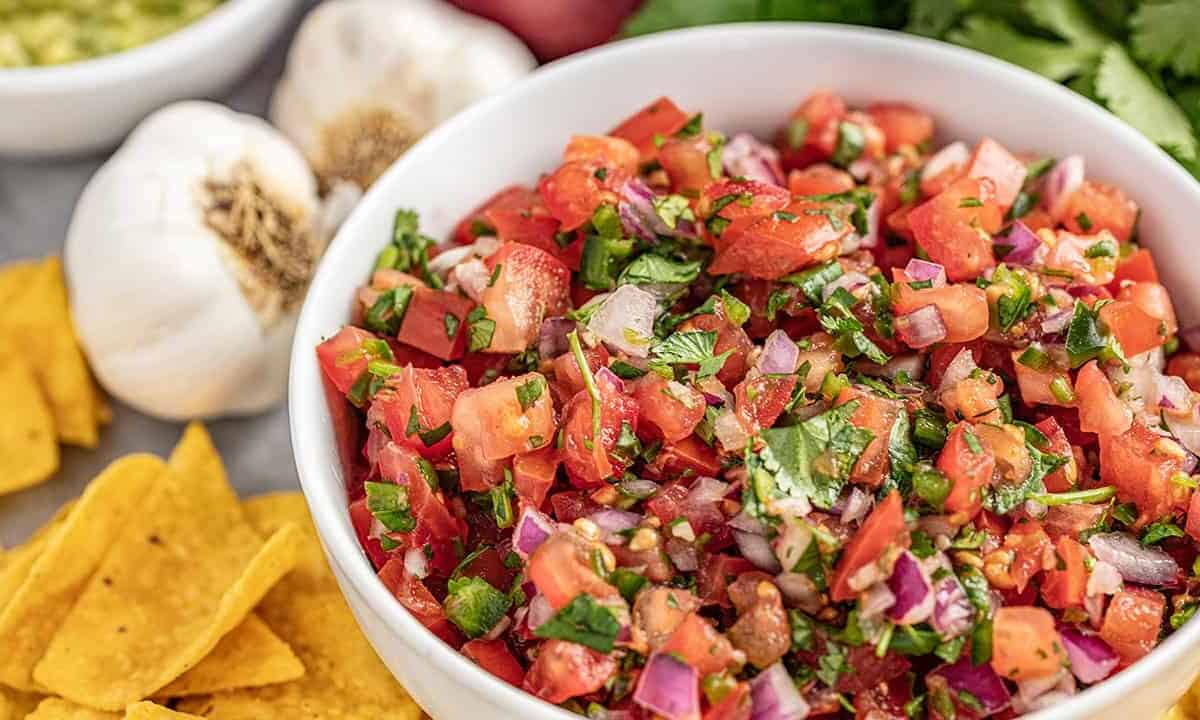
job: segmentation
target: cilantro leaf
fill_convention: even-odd
[[[654,347],[651,351],[655,358],[661,362],[671,364],[688,364],[699,363],[704,360],[712,357],[717,335],[716,331],[693,331],[691,332],[676,332]]]
[[[577,643],[601,652],[611,652],[617,635],[620,629],[620,623],[609,609],[597,603],[590,595],[580,594],[549,619],[535,629],[534,633],[538,638],[559,639]]]
[[[1141,545],[1148,546],[1159,543],[1168,538],[1175,537],[1184,537],[1186,533],[1169,517],[1156,521],[1147,526],[1141,537]]]
[[[1043,452],[1027,442],[1026,447],[1031,456],[1032,464],[1030,472],[1024,481],[1015,484],[997,483],[992,488],[992,492],[985,498],[984,505],[988,510],[998,514],[1006,514],[1026,501],[1032,495],[1045,492],[1044,478],[1067,462],[1065,457]]]
[[[701,261],[678,262],[654,253],[644,253],[633,260],[620,274],[617,281],[618,285],[632,284],[691,283],[700,275]]]
[[[723,0],[719,2],[698,2],[694,0],[649,0],[624,24],[623,35],[633,36],[678,28],[709,24],[756,20],[760,0]]]
[[[1135,64],[1121,45],[1114,43],[1104,50],[1096,79],[1096,91],[1113,113],[1165,149],[1185,160],[1194,160],[1197,156],[1197,140],[1187,117],[1170,96],[1156,84],[1154,80]]]
[[[880,365],[886,364],[891,358],[864,334],[864,327],[853,313],[852,308],[859,301],[844,288],[838,288],[821,307],[817,314],[821,326],[835,338],[835,347],[843,354],[851,358],[863,356]]]
[[[1072,46],[1098,54],[1111,40],[1104,31],[1095,24],[1085,8],[1076,0],[1024,0],[1023,9],[1035,23],[1070,42]]]
[[[955,25],[965,9],[961,0],[913,0],[909,14],[908,23],[903,29],[907,32],[934,38],[941,38],[949,29]]]
[[[760,453],[762,468],[753,480],[751,489],[759,503],[768,507],[772,500],[787,497],[805,497],[818,507],[828,510],[836,501],[854,464],[874,436],[870,431],[853,426],[849,420],[859,405],[858,401],[851,401],[795,425],[765,430],[760,434],[766,446]]]
[[[952,42],[1005,60],[1057,81],[1062,81],[1085,72],[1094,62],[1095,51],[1064,43],[1032,37],[1021,33],[1004,21],[980,15],[971,15],[966,18],[961,29],[950,32],[947,38]]]
[[[542,395],[546,387],[546,381],[539,375],[520,385],[516,388],[515,393],[520,404],[522,412],[527,412],[536,402]]]
[[[1134,54],[1153,69],[1171,68],[1178,76],[1200,76],[1200,37],[1196,34],[1200,26],[1200,4],[1192,0],[1162,0],[1142,3],[1130,19],[1132,31],[1130,40]]]
[[[783,277],[780,281],[794,285],[800,289],[813,306],[819,306],[822,301],[822,292],[825,286],[842,276],[844,272],[840,264],[836,261],[831,261],[825,264],[813,267],[794,274]]]

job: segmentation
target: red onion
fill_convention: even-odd
[[[896,599],[894,604],[888,611],[888,617],[898,624],[911,625],[925,621],[934,610],[935,602],[931,584],[920,563],[907,549],[898,556],[887,584]]]
[[[867,221],[866,233],[858,238],[855,249],[862,248],[873,248],[877,246],[881,235],[880,228],[883,221],[882,212],[883,203],[877,195],[866,209]]]
[[[822,300],[826,301],[839,289],[844,289],[848,292],[851,292],[870,283],[870,279],[863,273],[855,271],[851,271],[843,274],[826,285],[822,290]]]
[[[975,611],[959,582],[953,575],[945,576],[935,584],[933,592],[934,598],[934,609],[928,621],[943,639],[950,639],[964,634],[972,628]]]
[[[965,691],[970,693],[982,704],[982,715],[994,714],[1007,707],[1011,701],[1011,695],[1001,679],[992,669],[989,663],[985,663],[977,666],[973,665],[969,657],[964,656],[951,665],[943,665],[930,672],[930,676],[939,676],[943,678],[950,689],[956,692]]]
[[[969,159],[970,152],[966,144],[960,141],[956,141],[945,146],[929,158],[921,172],[921,180],[926,181],[938,176],[942,171],[955,166],[964,167]]]
[[[925,369],[925,360],[919,353],[905,353],[894,356],[888,363],[881,366],[871,362],[857,362],[853,369],[860,374],[875,377],[883,377],[893,380],[902,372],[906,374],[909,379],[919,381],[923,376]],[[902,386],[895,391],[903,394],[905,390]]]
[[[874,505],[874,501],[872,497],[856,486],[851,488],[840,517],[840,521],[844,524],[854,523],[862,519],[871,510]]]
[[[1044,318],[1041,324],[1042,331],[1047,334],[1058,334],[1063,332],[1068,326],[1073,315],[1073,309],[1063,309],[1053,313]]]
[[[917,523],[918,528],[922,530],[935,539],[939,536],[952,537],[956,535],[958,531],[958,526],[951,522],[949,515],[928,515],[918,518]]]
[[[760,372],[767,374],[793,374],[797,369],[799,357],[799,348],[783,330],[775,330],[765,340],[763,350],[758,359],[756,365]]]
[[[524,559],[528,559],[529,555],[549,537],[557,529],[555,523],[546,515],[526,505],[522,510],[513,533],[513,550]]]
[[[1077,155],[1071,155],[1057,162],[1042,180],[1040,187],[1040,204],[1055,221],[1060,221],[1065,212],[1070,198],[1084,181],[1085,173],[1084,157]]]
[[[670,720],[700,720],[699,680],[697,670],[668,653],[654,653],[649,658],[639,677],[633,697],[634,702],[654,714]]]
[[[640,178],[634,178],[623,185],[620,191],[620,198],[618,204],[618,211],[623,227],[627,234],[636,236],[647,242],[655,242],[658,235],[692,238],[697,237],[695,225],[691,221],[679,219],[674,229],[670,228],[657,213],[653,203],[657,196],[651,188]]]
[[[466,295],[477,302],[480,302],[490,280],[491,274],[484,263],[476,257],[468,261],[454,266],[451,273],[451,278]],[[469,250],[471,248],[461,248]]]
[[[1179,335],[1182,341],[1186,344],[1188,348],[1194,352],[1200,352],[1200,326],[1194,326],[1180,330]]]
[[[670,537],[665,544],[665,550],[676,569],[682,572],[695,572],[699,566],[698,556],[695,546],[691,543],[676,537]]]
[[[906,266],[904,272],[911,282],[917,282],[930,281],[933,288],[938,288],[946,286],[946,273],[942,265],[917,258],[912,258]]]
[[[625,392],[625,385],[624,380],[611,371],[608,367],[601,367],[595,374],[595,379],[598,384],[606,384],[620,392]]]
[[[765,534],[765,527],[762,522],[743,511],[739,513],[729,520],[727,524],[733,529],[761,536]]]
[[[1180,573],[1180,567],[1170,555],[1154,547],[1144,547],[1132,536],[1126,533],[1114,532],[1094,535],[1089,539],[1088,544],[1098,560],[1106,562],[1115,567],[1124,580],[1147,585],[1162,585],[1174,582]]]
[[[813,580],[806,575],[792,572],[784,572],[777,575],[774,582],[780,591],[788,607],[798,607],[807,612],[816,613],[822,608],[821,594]]]
[[[655,494],[660,488],[658,484],[650,480],[635,478],[629,478],[621,481],[618,486],[621,491],[627,495],[635,498],[642,499],[647,498]]]
[[[726,143],[722,151],[722,159],[725,170],[732,177],[744,177],[758,182],[780,186],[785,184],[778,151],[774,148],[761,142],[751,134],[743,132],[735,135]]]
[[[886,612],[893,608],[896,603],[896,596],[888,586],[886,582],[879,582],[867,588],[860,596],[859,611],[861,619],[870,621],[881,617]]]
[[[718,395],[706,392],[701,392],[708,406],[719,407],[723,406],[725,403],[725,399]]]
[[[1058,673],[1047,676],[1017,681],[1018,691],[1017,696],[1013,698],[1013,709],[1022,714],[1031,713],[1051,706],[1068,699],[1076,693],[1075,677],[1065,668],[1061,668]]]
[[[654,295],[635,285],[622,285],[602,301],[589,320],[588,328],[610,347],[638,358],[647,358],[654,333],[654,322],[658,312],[658,301]]]
[[[689,506],[706,507],[724,498],[730,489],[730,484],[711,477],[701,477],[693,484],[684,500],[684,504]]]
[[[562,317],[546,318],[539,328],[538,348],[540,358],[546,360],[555,358],[567,352],[569,348],[567,337],[570,332],[578,329],[578,323],[574,320]]]
[[[1195,453],[1200,452],[1200,422],[1194,409],[1185,417],[1181,417],[1172,413],[1161,413],[1172,434],[1189,453]]]
[[[930,304],[922,307],[906,315],[895,317],[895,330],[898,338],[910,347],[917,349],[928,347],[945,339],[947,335],[947,330],[941,313],[937,306]]]
[[[423,548],[409,548],[404,555],[404,565],[406,573],[411,576],[420,579],[427,577],[429,573],[428,563],[428,559],[425,554]]]
[[[1018,220],[1011,225],[1007,236],[996,236],[995,245],[999,247],[1007,247],[1011,249],[1003,256],[1003,261],[1010,265],[1021,265],[1025,266],[1039,264],[1044,258],[1044,246],[1040,238],[1027,226],[1022,221]]]
[[[763,536],[736,530],[732,533],[736,543],[743,556],[759,569],[774,575],[783,570],[769,543]]]
[[[794,569],[813,539],[812,531],[805,522],[785,519],[776,538],[772,542],[774,555],[786,572]]]
[[[970,349],[963,348],[947,366],[943,374],[942,380],[938,390],[938,395],[955,387],[961,381],[969,376],[977,367]]]
[[[808,716],[810,709],[781,662],[776,662],[758,675],[751,682],[752,707],[750,720],[802,720]]]
[[[1121,590],[1123,586],[1123,578],[1117,569],[1112,564],[1098,559],[1093,565],[1086,584],[1086,594],[1090,596],[1111,595]]]
[[[1060,637],[1069,659],[1072,673],[1082,682],[1090,684],[1098,682],[1111,674],[1120,661],[1116,653],[1099,635],[1086,632],[1072,626],[1064,626],[1059,629]]]
[[[598,526],[602,532],[602,540],[607,543],[620,539],[619,532],[635,528],[640,521],[642,516],[635,513],[610,508],[606,508],[591,514],[587,517]]]
[[[1183,379],[1175,376],[1162,376],[1158,383],[1158,404],[1165,409],[1177,411],[1189,411],[1193,403],[1191,390]]]
[[[540,594],[534,594],[528,605],[528,612],[525,619],[527,625],[530,630],[534,630],[552,617],[556,612],[546,597]]]

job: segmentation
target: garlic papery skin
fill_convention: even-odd
[[[185,102],[166,107],[146,119],[89,182],[76,207],[68,231],[64,256],[76,331],[98,379],[111,394],[148,415],[176,420],[258,412],[278,403],[285,395],[291,336],[307,284],[326,241],[312,229],[320,214],[315,179],[298,149],[265,122],[211,103]]]
[[[365,190],[417,139],[442,121],[482,97],[507,86],[529,73],[537,65],[533,56],[519,39],[497,24],[460,11],[442,0],[328,0],[312,10],[303,22],[290,48],[285,72],[272,98],[270,121],[300,147],[314,169],[323,192],[338,179],[355,183]]]

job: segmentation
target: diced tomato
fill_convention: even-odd
[[[552,401],[546,379],[540,373],[529,373],[517,377],[501,379],[483,387],[470,389],[461,393],[454,404],[451,424],[455,431],[455,449],[461,454],[469,448],[479,448],[484,460],[500,460],[551,444],[557,429]]]
[[[1088,554],[1085,548],[1073,538],[1064,536],[1057,539],[1056,552],[1059,563],[1058,568],[1046,571],[1041,590],[1043,598],[1048,606],[1057,609],[1065,609],[1069,607],[1082,607],[1088,575],[1088,571],[1085,564]]]
[[[604,200],[604,193],[600,181],[595,174],[597,169],[591,165],[578,162],[569,162],[562,165],[550,175],[546,176],[539,182],[538,191],[546,208],[553,217],[560,221],[562,230],[570,231],[580,227],[590,220],[596,209]]]
[[[452,646],[459,647],[462,643],[462,637],[448,621],[441,605],[420,580],[412,576],[405,570],[403,558],[397,557],[388,561],[379,572],[379,578],[396,599],[425,627]]]
[[[791,200],[789,192],[785,189],[774,185],[746,179],[731,179],[727,178],[707,184],[702,194],[705,212],[711,214],[711,208],[721,201],[724,206],[715,214],[725,219],[732,220],[742,217],[753,217],[766,215],[786,207]],[[737,198],[727,201],[723,199],[730,196]]]
[[[486,213],[490,210],[528,210],[536,203],[540,203],[539,197],[533,189],[520,185],[513,185],[500,190],[461,220],[456,227],[453,236],[455,242],[465,245],[473,243],[479,234],[487,234],[491,229]]]
[[[1043,608],[1023,606],[1005,607],[998,608],[993,619],[991,668],[1001,677],[1015,681],[1044,677],[1057,673],[1066,664],[1066,656],[1051,613]]]
[[[584,695],[600,690],[611,675],[617,671],[617,661],[612,655],[600,652],[579,644],[563,640],[551,639],[541,644],[537,657],[524,679],[524,688],[532,694],[550,703],[559,704],[573,697]]]
[[[567,352],[554,359],[553,363],[556,386],[559,393],[561,404],[565,405],[573,396],[585,388],[584,380],[577,362],[572,353]],[[583,354],[590,371],[594,374],[602,367],[607,367],[611,356],[603,344],[598,344],[593,348],[583,348]]]
[[[345,326],[337,334],[318,345],[316,352],[320,366],[324,374],[343,395],[347,394],[356,381],[366,370],[369,361],[362,349],[363,341],[378,339],[375,335],[365,330],[352,326]]]
[[[931,259],[945,267],[948,280],[955,282],[974,279],[995,265],[990,234],[999,229],[1003,213],[996,199],[994,183],[990,179],[960,178],[942,192],[913,209],[908,215],[908,220],[917,243],[924,249]]]
[[[1098,233],[1102,230],[1108,230],[1121,242],[1127,242],[1132,235],[1138,216],[1138,205],[1128,198],[1120,188],[1095,181],[1085,180],[1079,188],[1073,193],[1068,201],[1062,222],[1072,232],[1078,234],[1087,234]]]
[[[614,475],[619,475],[631,459],[615,453],[625,423],[634,434],[638,431],[638,401],[625,395],[610,381],[601,375],[595,379],[599,394],[600,412],[599,437],[596,437],[593,418],[593,400],[586,390],[578,392],[563,409],[563,459],[571,482],[578,487],[589,488],[598,486]]]
[[[849,649],[847,664],[855,670],[839,676],[834,689],[843,693],[858,694],[900,677],[910,670],[911,664],[905,657],[893,652],[886,653],[883,657],[877,657],[875,649],[868,644]]]
[[[653,477],[670,476],[686,472],[704,476],[715,476],[720,472],[721,463],[715,451],[694,434],[678,442],[665,445],[647,468],[647,474]]]
[[[667,442],[676,442],[692,434],[696,426],[704,417],[706,406],[705,397],[693,387],[667,379],[651,371],[631,385],[631,396],[638,402],[639,414],[639,431],[649,436],[659,437]]]
[[[636,175],[639,164],[639,150],[629,140],[613,136],[599,136],[577,135],[571,138],[564,151],[562,159],[564,163],[577,162],[607,170],[605,182],[609,180],[607,173],[617,176],[612,179],[618,184],[625,178]]]
[[[492,352],[519,353],[536,341],[542,320],[549,316],[560,315],[569,305],[570,270],[546,251],[521,243],[507,243],[485,261],[491,280],[482,293],[481,303],[496,325],[488,349]]]
[[[1167,365],[1166,374],[1181,377],[1193,391],[1200,390],[1200,354],[1185,351],[1177,353],[1170,358]]]
[[[725,608],[732,606],[728,593],[728,587],[738,576],[756,569],[749,561],[741,557],[723,554],[712,554],[707,556],[699,571],[697,585],[699,595],[705,605],[715,604]]]
[[[553,485],[561,459],[559,452],[552,444],[548,445],[538,450],[518,454],[514,457],[512,470],[514,486],[518,496],[529,502],[535,508],[540,508],[550,487]]]
[[[1052,417],[1046,417],[1034,425],[1047,439],[1046,446],[1038,449],[1046,453],[1067,458],[1067,463],[1045,477],[1044,481],[1047,489],[1051,492],[1064,492],[1074,488],[1078,479],[1078,471],[1069,441],[1059,423]]]
[[[530,556],[526,570],[529,578],[539,591],[556,610],[565,606],[580,594],[587,594],[596,599],[619,597],[617,590],[596,574],[592,560],[592,546],[581,538],[567,531],[553,533]]]
[[[673,521],[682,515],[683,500],[688,495],[688,488],[683,482],[676,480],[665,484],[650,498],[646,502],[646,509],[648,513],[652,514],[665,524]]]
[[[549,496],[549,501],[554,517],[558,522],[567,523],[572,523],[579,518],[588,516],[603,508],[591,498],[591,494],[584,490],[568,490]]]
[[[830,592],[832,599],[839,602],[852,599],[857,595],[850,587],[850,578],[865,565],[878,559],[891,544],[899,541],[905,528],[903,505],[899,493],[894,490],[873,509],[859,530],[851,538],[837,564]]]
[[[1047,211],[1039,207],[1031,210],[1019,219],[1033,232],[1036,233],[1043,229],[1053,230],[1057,224]]]
[[[866,111],[883,132],[886,139],[886,151],[893,152],[904,146],[918,146],[929,141],[933,137],[934,123],[932,116],[906,103],[895,102],[872,103]]]
[[[1170,480],[1185,467],[1186,455],[1174,441],[1154,433],[1139,422],[1135,422],[1125,433],[1118,435],[1099,435],[1099,466],[1102,483],[1117,487],[1117,497],[1120,502],[1134,502],[1140,510],[1142,518],[1148,521],[1188,508],[1191,490]]]
[[[398,335],[398,340],[446,361],[458,359],[464,351],[467,326],[466,317],[475,305],[473,301],[455,293],[418,287],[413,293]]]
[[[994,372],[1003,377],[1011,378],[1014,374],[1010,350],[1007,346],[981,339],[964,343],[944,343],[934,347],[929,355],[929,369],[925,380],[928,385],[935,388],[940,387],[946,368],[963,349],[969,350],[973,360],[978,367]]]
[[[855,186],[855,181],[849,173],[825,163],[818,163],[802,169],[792,170],[788,175],[788,188],[793,195],[806,196],[816,195],[835,194],[852,190]]]
[[[1115,271],[1114,283],[1119,286],[1125,281],[1159,283],[1159,278],[1151,251],[1146,248],[1139,248],[1120,260]]]
[[[509,650],[504,640],[499,638],[492,640],[477,639],[469,641],[462,646],[461,652],[489,672],[516,687],[521,688],[526,673],[519,663]]]
[[[361,451],[367,433],[360,414],[348,400],[345,394],[337,389],[330,378],[322,372],[321,382],[334,434],[336,448],[345,481],[351,497],[355,497],[357,489],[354,485],[362,479],[364,472],[364,460]]]
[[[798,378],[794,375],[762,375],[755,370],[748,374],[734,389],[735,405],[735,412],[748,434],[754,434],[760,430],[772,427],[779,416],[791,400]]]
[[[1042,520],[1042,524],[1047,533],[1051,538],[1056,540],[1061,537],[1078,538],[1080,533],[1096,526],[1103,518],[1107,511],[1107,506],[1100,504],[1084,504],[1080,503],[1050,506]]]
[[[972,444],[968,439],[968,434],[973,432],[969,422],[962,422],[957,424],[951,432],[936,462],[937,467],[952,483],[950,492],[945,502],[946,509],[951,512],[964,512],[968,517],[976,515],[982,505],[982,489],[990,484],[995,466],[995,456],[977,440]]]
[[[727,387],[733,387],[747,372],[749,354],[756,348],[744,330],[727,319],[722,305],[718,305],[716,312],[696,316],[687,320],[679,326],[678,330],[684,332],[700,331],[705,332],[716,332],[717,336],[713,352],[714,356],[721,355],[728,351],[731,353],[715,376]]]
[[[731,223],[722,234],[722,250],[718,252],[708,270],[713,276],[738,272],[765,279],[776,279],[795,271],[836,257],[840,250],[842,238],[853,229],[845,203],[822,203],[806,200],[798,200],[787,206],[786,211],[760,217],[741,218]]]
[[[921,196],[925,198],[931,198],[941,193],[964,175],[965,169],[961,164],[954,163],[948,166],[930,177],[921,176],[919,188]]]
[[[672,191],[694,197],[717,178],[712,175],[708,160],[708,143],[702,136],[693,138],[671,138],[666,140],[658,150],[658,160],[670,180]]]
[[[452,515],[444,502],[431,486],[437,477],[430,477],[429,465],[422,465],[420,456],[408,448],[389,442],[380,453],[379,470],[383,480],[406,487],[410,510],[417,524],[411,535],[411,546],[418,547],[428,540],[447,541],[465,536],[465,529],[461,521]]]
[[[940,313],[947,332],[944,343],[966,343],[981,337],[987,332],[989,323],[989,312],[986,292],[971,284],[954,284],[939,288],[929,288],[914,290],[905,283],[901,282],[894,285],[899,291],[894,303],[894,310],[897,316],[904,316],[926,305],[935,305]]]
[[[657,147],[655,141],[656,136],[666,138],[676,134],[688,121],[689,117],[668,98],[661,97],[626,120],[608,133],[613,136],[627,140],[638,149],[641,162],[648,162],[656,156]]]
[[[851,424],[872,432],[873,438],[855,464],[850,475],[851,482],[859,483],[872,487],[879,487],[888,475],[890,468],[890,461],[888,451],[892,429],[904,408],[901,402],[884,398],[860,386],[848,386],[841,391],[834,404],[839,406],[853,401],[859,404],[850,418]]]
[[[1193,492],[1189,504],[1189,508],[1187,513],[1185,529],[1188,535],[1195,540],[1200,541],[1200,492]]]
[[[671,634],[664,645],[658,649],[659,652],[673,654],[679,659],[695,668],[702,677],[709,674],[721,672],[734,663],[733,648],[726,637],[715,628],[711,622],[693,611],[688,613]]]
[[[450,366],[433,369],[414,368],[409,366],[389,378],[385,387],[377,393],[372,402],[373,408],[379,405],[390,436],[397,442],[408,445],[428,458],[442,457],[450,447],[449,433],[441,430],[449,423],[454,401],[468,386],[467,375],[461,366]],[[442,437],[432,437],[431,433]]]
[[[486,210],[485,217],[488,223],[495,229],[498,239],[503,243],[522,243],[536,247],[557,257],[561,251],[555,239],[560,226],[559,221],[547,214],[534,214],[524,209],[499,209]]]
[[[358,540],[376,571],[389,561],[390,554],[382,549],[380,538],[371,536],[370,532],[374,522],[373,515],[367,507],[366,498],[362,497],[351,503],[349,507],[349,515]]]
[[[1056,381],[1067,384],[1063,387],[1070,387],[1071,378],[1068,371],[1051,366],[1041,369],[1035,369],[1018,361],[1026,350],[1014,350],[1011,354],[1022,401],[1029,406],[1037,404],[1071,407],[1075,405],[1074,398],[1068,397],[1061,399],[1052,392],[1051,385]]]
[[[785,169],[799,168],[831,156],[835,148],[837,140],[837,124],[847,115],[847,105],[840,96],[830,90],[820,89],[809,95],[791,116],[791,122],[802,121],[804,131],[802,141],[793,148],[787,127],[780,134],[779,144]]]
[[[1132,302],[1137,308],[1157,322],[1156,333],[1159,337],[1169,336],[1178,332],[1178,325],[1171,298],[1165,287],[1157,282],[1137,282],[1123,285],[1116,296],[1118,301]]]
[[[1128,300],[1114,300],[1103,305],[1099,311],[1100,319],[1115,337],[1128,357],[1132,357],[1164,344],[1168,338],[1167,326],[1164,321],[1149,314],[1135,303]]]
[[[967,165],[966,176],[970,178],[990,178],[995,185],[995,199],[1001,210],[1006,212],[1010,207],[1022,188],[1027,173],[1025,164],[1015,157],[1004,147],[990,138],[983,138],[977,145]]]
[[[1115,650],[1124,665],[1128,665],[1142,658],[1154,648],[1158,641],[1166,605],[1165,599],[1161,593],[1143,588],[1127,587],[1114,595],[1105,614],[1099,636]]]
[[[752,704],[750,686],[750,682],[739,682],[718,702],[709,708],[703,716],[703,720],[750,720],[752,709]]]
[[[1132,414],[1128,407],[1117,397],[1108,378],[1099,367],[1096,361],[1092,359],[1080,369],[1076,378],[1075,391],[1078,400],[1080,428],[1085,432],[1093,432],[1101,435],[1118,436],[1127,431],[1132,421]]]

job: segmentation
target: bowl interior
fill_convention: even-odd
[[[1168,157],[1133,130],[1088,101],[1059,86],[1013,66],[946,44],[881,31],[797,24],[705,27],[619,43],[552,64],[503,94],[480,103],[442,126],[409,151],[373,188],[339,232],[314,280],[296,332],[291,383],[293,440],[300,478],[327,549],[357,590],[393,629],[419,645],[431,661],[505,705],[551,718],[560,712],[528,697],[514,700],[514,690],[491,678],[427,634],[381,587],[357,546],[349,522],[313,347],[344,324],[354,289],[369,274],[375,255],[389,236],[393,213],[399,206],[418,210],[425,232],[444,238],[460,217],[502,186],[517,182],[529,184],[554,165],[571,134],[603,133],[634,111],[665,93],[688,111],[703,110],[706,126],[731,132],[745,129],[769,138],[806,94],[819,87],[834,88],[854,104],[886,99],[907,101],[934,113],[941,141],[991,136],[1011,149],[1085,155],[1089,177],[1117,182],[1142,205],[1140,240],[1154,250],[1163,279],[1173,291],[1182,325],[1200,319],[1200,297],[1188,279],[1188,218],[1200,213],[1200,187]],[[1200,625],[1192,624],[1170,639],[1150,658],[1054,712],[1054,717],[1084,717],[1148,681],[1156,669],[1180,657],[1185,645],[1200,640]]]

